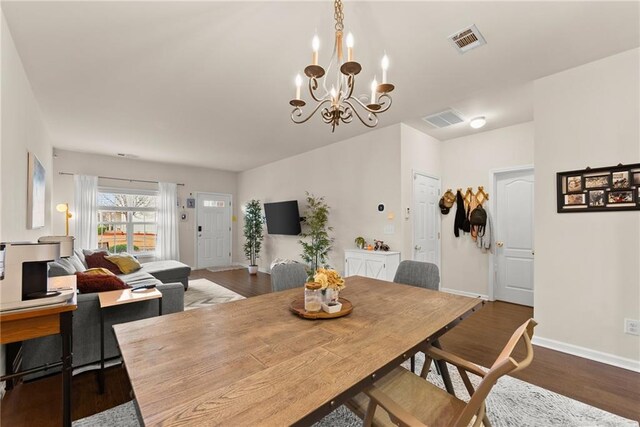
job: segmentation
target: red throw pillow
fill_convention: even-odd
[[[85,255],[86,262],[89,269],[94,268],[105,268],[114,273],[115,274],[122,274],[122,272],[116,264],[106,259],[105,256],[110,255],[106,252],[96,252],[90,255]]]
[[[93,275],[80,272],[76,272],[77,280],[77,288],[81,294],[118,290],[130,288],[130,286],[124,283],[121,279],[116,276],[106,275]]]

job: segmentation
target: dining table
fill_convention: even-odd
[[[220,425],[237,426],[259,426],[312,425],[419,351],[425,350],[435,340],[483,306],[484,300],[358,276],[345,278],[346,288],[339,293],[353,304],[353,310],[348,316],[330,319],[304,319],[289,310],[291,302],[303,297],[303,287],[268,294],[114,326],[114,331],[131,385],[139,420],[146,426]]]

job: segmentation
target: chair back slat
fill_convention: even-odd
[[[515,331],[490,369],[480,383],[462,412],[456,421],[455,426],[465,427],[469,425],[474,416],[479,416],[486,398],[493,387],[501,376],[523,369],[529,365],[533,358],[533,347],[531,343],[531,339],[533,335],[533,329],[537,323],[533,319],[529,319],[524,323]],[[519,362],[513,359],[512,354],[517,344],[521,339],[524,340],[526,348],[526,356]]]

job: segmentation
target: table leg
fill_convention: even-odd
[[[159,308],[159,316],[162,316],[162,298],[161,296],[158,300]]]
[[[71,407],[72,385],[72,347],[73,343],[72,339],[72,321],[73,315],[71,311],[60,314],[60,328],[62,339],[62,369],[63,391],[63,426],[67,427],[71,427]]]
[[[102,394],[104,393],[105,380],[104,377],[104,361],[105,357],[104,352],[104,309],[100,309],[100,341],[101,345],[100,349],[101,357],[101,362],[100,369],[98,375],[99,393]]]
[[[455,392],[453,387],[449,373],[446,362],[442,360],[438,360],[440,361],[436,361],[437,367],[438,367],[443,380],[443,382],[448,393],[455,396]],[[438,340],[436,340],[431,344],[435,347],[440,349],[442,348]]]

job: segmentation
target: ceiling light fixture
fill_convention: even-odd
[[[344,17],[342,0],[334,0],[335,31],[335,41],[333,53],[326,71],[322,66],[318,65],[318,55],[320,43],[318,36],[314,36],[312,43],[312,64],[307,66],[304,71],[309,80],[308,84],[310,96],[316,104],[310,114],[304,118],[302,108],[307,104],[301,97],[302,77],[298,74],[295,79],[296,89],[296,97],[289,102],[294,108],[291,114],[292,121],[297,124],[305,123],[320,110],[321,117],[326,124],[331,124],[333,133],[340,123],[350,123],[355,115],[365,126],[372,128],[378,124],[378,114],[386,111],[391,107],[392,99],[388,94],[394,89],[394,85],[387,82],[387,72],[389,65],[389,60],[385,53],[381,61],[382,75],[382,80],[379,85],[375,77],[371,84],[371,95],[369,104],[365,104],[353,95],[356,75],[360,73],[362,66],[354,60],[354,39],[351,33],[346,36],[347,60],[343,62],[343,21]],[[332,67],[335,67],[335,78],[334,82],[328,82]],[[318,80],[327,74],[322,83],[320,89]]]
[[[471,119],[470,123],[469,123],[472,128],[477,129],[482,128],[486,123],[486,118],[483,116],[479,116],[481,117],[478,117]]]

